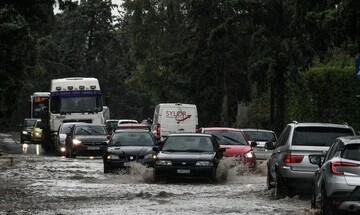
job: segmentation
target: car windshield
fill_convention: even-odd
[[[52,113],[65,113],[63,114],[70,113],[86,113],[90,112],[90,113],[103,111],[103,108],[102,97],[100,93],[98,94],[93,93],[92,95],[88,93],[87,95],[85,91],[81,93],[83,94],[69,94],[69,95],[64,93],[62,94],[52,96],[51,101],[50,108]]]
[[[360,161],[360,143],[356,144],[352,144],[346,145],[346,146],[343,153],[343,158],[349,159],[351,160]]]
[[[83,125],[85,126],[79,126],[75,127],[75,131],[74,132],[75,135],[106,135],[107,133],[104,127],[102,126],[89,126]]]
[[[36,121],[36,119],[34,120],[25,120],[24,123],[24,127],[29,127],[34,126],[34,125]]]
[[[149,132],[117,132],[119,133],[114,133],[109,143],[109,145],[114,146],[154,146],[155,144],[154,140]]]
[[[353,136],[354,134],[351,129],[342,128],[324,127],[299,127],[294,130],[293,142],[292,145],[314,146],[331,146],[331,145],[336,138],[343,136]]]
[[[186,152],[214,152],[214,148],[210,137],[190,136],[192,137],[186,136],[174,136],[172,137],[168,137],[166,140],[162,149],[162,151]]]
[[[220,145],[247,145],[247,141],[245,139],[243,135],[240,131],[205,131],[205,133],[209,133],[214,135],[217,139]]]
[[[244,132],[246,136],[249,141],[276,141],[276,137],[274,133],[270,132],[258,131],[244,131]]]
[[[117,120],[115,121],[107,121],[106,123],[107,127],[111,128],[115,128],[113,127],[117,126],[118,122]]]

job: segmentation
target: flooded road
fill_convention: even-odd
[[[152,169],[137,165],[133,166],[132,171],[126,174],[103,174],[103,164],[100,157],[91,158],[87,157],[79,157],[75,159],[45,155],[38,145],[28,145],[26,149],[18,143],[16,137],[6,134],[0,134],[0,214],[193,214],[316,214],[310,207],[310,198],[297,196],[276,200],[272,196],[272,190],[266,190],[266,177],[262,170],[256,173],[245,173],[237,174],[236,169],[228,167],[226,159],[219,170],[227,174],[227,179],[217,183],[208,183],[193,181],[161,183],[152,183]]]

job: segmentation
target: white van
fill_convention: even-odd
[[[163,103],[157,105],[155,109],[153,120],[152,131],[154,135],[157,140],[164,140],[169,134],[176,133],[185,133],[189,132],[193,133],[197,132],[198,128],[198,118],[197,109],[196,105],[192,104],[170,103]]]

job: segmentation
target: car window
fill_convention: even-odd
[[[149,132],[121,132],[117,133],[114,133],[108,145],[125,146],[152,146],[155,144],[153,138]]]
[[[24,126],[27,127],[33,126],[35,124],[36,120],[25,120],[24,122]]]
[[[343,156],[341,157],[348,159],[358,161],[360,161],[360,143],[358,144],[352,144],[346,145],[345,150],[344,148]]]
[[[209,130],[205,130],[205,133],[211,134],[216,137],[220,145],[248,145],[248,144],[243,135],[240,131],[229,131]]]
[[[244,131],[244,132],[246,136],[249,141],[276,141],[276,137],[274,133],[261,131]]]
[[[66,125],[62,125],[60,128],[59,134],[60,133],[66,134],[70,133],[71,129],[73,125],[74,124],[70,124]]]
[[[175,137],[168,137],[166,140],[162,149],[164,151],[180,151],[199,152],[213,152],[214,148],[210,137],[195,137],[177,136]]]
[[[338,140],[334,142],[329,149],[325,157],[324,161],[326,161],[332,158],[335,153],[339,147],[339,140]]]
[[[294,131],[293,141],[292,144],[294,145],[315,146],[331,146],[331,145],[336,138],[342,136],[352,136],[354,135],[351,129],[340,128],[326,127],[297,127]]]
[[[278,142],[278,146],[282,146],[285,145],[288,139],[291,129],[290,125],[289,127],[288,125],[283,131],[280,136]]]
[[[37,121],[34,126],[36,128],[41,128],[42,126],[42,125],[41,121]]]
[[[77,135],[105,135],[107,134],[105,128],[102,126],[76,126],[75,129],[74,134]]]

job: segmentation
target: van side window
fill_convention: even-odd
[[[278,144],[279,142],[278,147],[281,146],[285,145],[287,141],[291,130],[291,126],[287,126],[283,131],[280,136],[279,139]]]

